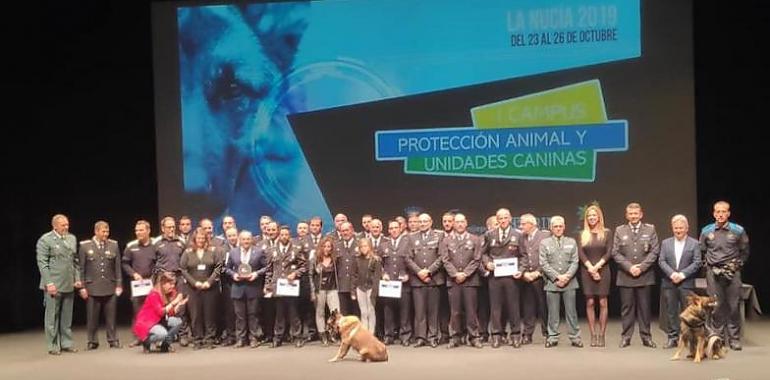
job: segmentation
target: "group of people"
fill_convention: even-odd
[[[238,228],[233,217],[222,218],[223,235],[215,236],[212,221],[204,218],[194,230],[190,219],[166,217],[161,220],[161,235],[152,239],[150,223],[142,220],[135,223],[136,240],[128,243],[121,255],[116,241],[109,239],[109,225],[101,220],[94,225],[94,237],[77,244],[65,215],[53,216],[52,229],[37,241],[37,258],[45,301],[45,331],[50,355],[76,351],[71,334],[71,315],[75,292],[87,302],[88,350],[98,349],[97,327],[103,310],[109,347],[121,348],[115,329],[116,300],[122,293],[124,275],[135,281],[152,279],[152,288],[146,296],[133,296],[135,346],[141,344],[146,351],[172,351],[174,340],[197,349],[222,345],[257,347],[268,342],[275,348],[289,340],[298,347],[317,337],[324,345],[336,339],[327,332],[325,316],[334,310],[360,316],[363,325],[389,344],[456,348],[463,343],[480,349],[487,342],[495,349],[506,343],[516,348],[532,343],[538,318],[547,349],[559,343],[560,308],[563,302],[571,346],[583,347],[576,309],[576,291],[583,289],[591,346],[604,347],[611,282],[610,262],[616,262],[622,321],[620,348],[630,345],[634,325],[638,323],[642,345],[655,348],[650,331],[651,289],[656,283],[656,267],[663,275],[661,287],[670,318],[666,349],[676,345],[679,332],[678,314],[686,305],[686,295],[694,289],[694,279],[705,266],[708,293],[721,300],[710,327],[715,334],[722,334],[733,350],[741,350],[739,313],[741,270],[749,255],[748,236],[742,227],[729,221],[730,205],[722,201],[713,204],[714,223],[702,228],[699,241],[689,236],[688,218],[676,214],[671,220],[672,236],[660,242],[654,225],[642,223],[642,206],[631,202],[625,209],[626,222],[612,231],[605,227],[603,211],[596,203],[585,208],[580,231],[575,238],[565,235],[565,219],[560,216],[550,217],[549,231],[539,230],[536,216],[523,213],[515,229],[509,209],[502,208],[487,220],[487,231],[479,235],[469,234],[467,217],[459,212],[442,215],[442,229],[433,229],[433,218],[425,213],[393,218],[385,223],[367,214],[362,219],[363,230],[357,234],[345,214],[334,216],[335,230],[324,235],[322,218],[316,217],[296,225],[296,232],[267,216],[260,218],[260,236]]]

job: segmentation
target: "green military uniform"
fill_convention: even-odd
[[[44,290],[45,308],[45,317],[44,322],[45,334],[49,352],[59,352],[63,349],[73,349],[73,343],[71,327],[74,295],[74,284],[80,281],[79,269],[76,254],[77,241],[74,235],[70,234],[61,236],[53,230],[39,237],[36,246],[38,267],[41,275],[40,289]],[[57,288],[57,294],[53,297],[46,292],[46,287],[49,283]]]

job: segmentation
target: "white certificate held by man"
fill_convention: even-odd
[[[392,298],[401,298],[402,282],[400,281],[395,281],[379,280],[379,297]]]
[[[513,276],[514,274],[518,272],[518,258],[514,258],[494,259],[494,276],[497,277]]]
[[[277,296],[292,297],[298,297],[300,289],[300,281],[298,280],[291,281],[281,278],[283,279],[277,279],[277,285],[276,294]]]
[[[145,296],[149,294],[153,287],[151,279],[143,279],[141,280],[132,280],[130,284],[131,286],[131,298]]]

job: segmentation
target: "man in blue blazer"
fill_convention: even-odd
[[[671,221],[673,236],[666,239],[662,242],[658,261],[661,269],[664,274],[661,286],[663,296],[667,306],[668,330],[668,341],[663,348],[672,348],[677,346],[678,338],[680,331],[679,315],[686,306],[686,297],[695,287],[695,278],[701,266],[701,259],[698,240],[688,236],[688,219],[682,215],[675,215]]]
[[[266,260],[261,245],[252,245],[252,233],[244,230],[239,235],[240,246],[233,249],[229,252],[229,258],[224,271],[233,279],[230,291],[236,318],[236,337],[237,341],[234,347],[239,348],[244,346],[248,343],[250,347],[255,348],[259,346],[259,326],[257,317],[259,296],[261,298],[266,266]],[[251,267],[242,266],[241,263],[247,263]]]

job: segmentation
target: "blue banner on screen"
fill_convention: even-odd
[[[309,151],[297,137],[290,121],[291,116],[390,100],[412,101],[416,95],[459,90],[483,84],[641,57],[640,3],[636,0],[490,0],[477,2],[464,0],[344,0],[181,7],[177,9],[184,193],[205,199],[214,220],[228,213],[250,227],[264,214],[289,224],[318,215],[330,226],[332,209],[320,184],[319,172],[309,162]],[[394,125],[377,133],[377,148],[354,160],[368,160],[375,164],[398,165],[375,160],[404,160],[404,175],[485,176],[523,180],[593,181],[598,170],[595,152],[624,151],[629,147],[629,128],[635,127],[621,116],[608,120],[604,107],[611,108],[612,100],[602,98],[600,80],[590,82],[597,119],[549,121],[545,115],[530,123],[506,122],[497,125],[493,114],[504,107],[509,114],[522,103],[482,104],[466,110],[479,123],[412,130],[414,125]],[[429,172],[434,163],[417,158],[456,156],[451,162],[471,162],[476,155],[502,155],[510,167],[503,169],[456,168]],[[548,110],[557,107],[584,107],[571,95],[553,100],[541,100],[526,106]],[[517,168],[513,166],[552,160],[560,154],[563,166]],[[498,140],[499,145],[473,146],[474,138]],[[332,145],[337,137],[331,130],[319,140]],[[496,100],[529,103],[510,94]],[[557,151],[569,151],[577,166],[568,169],[569,157]],[[440,141],[423,150],[422,138]],[[421,120],[432,118],[415,110]],[[505,141],[523,142],[515,147]],[[531,138],[533,146],[522,145]],[[373,144],[375,130],[367,144]]]

